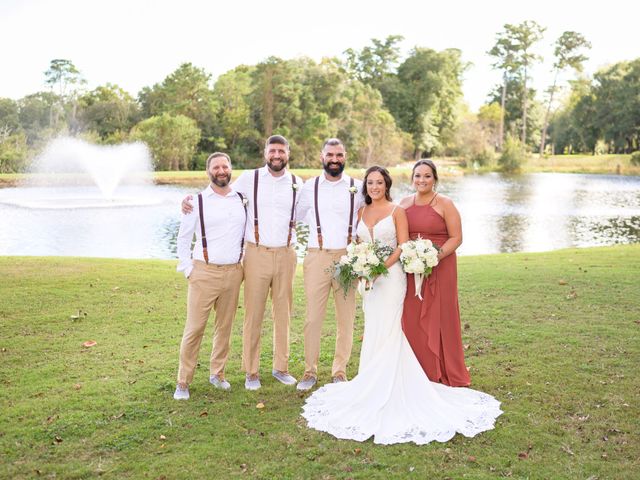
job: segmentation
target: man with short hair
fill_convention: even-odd
[[[272,375],[284,385],[296,385],[296,379],[288,373],[290,320],[293,302],[293,282],[297,260],[294,248],[295,240],[295,210],[299,196],[298,190],[303,186],[302,180],[289,172],[287,168],[290,153],[288,141],[281,135],[272,135],[266,140],[264,152],[265,166],[251,171],[245,171],[234,184],[234,188],[246,194],[249,202],[248,206],[249,216],[254,219],[247,227],[245,236],[247,243],[244,264],[246,274],[244,286],[245,315],[243,327],[243,369],[246,373],[245,388],[255,391],[261,387],[259,375],[261,334],[267,297],[271,294],[273,325],[273,358]]]
[[[347,155],[343,142],[333,137],[324,143],[320,157],[324,171],[323,175],[307,180],[302,190],[297,212],[298,218],[309,225],[308,252],[304,260],[304,281],[306,301],[306,317],[304,328],[305,374],[297,386],[297,390],[308,390],[316,384],[322,324],[326,315],[326,307],[329,295],[333,291],[337,326],[334,361],[332,367],[332,378],[333,382],[346,381],[346,368],[351,352],[353,340],[353,326],[355,314],[355,287],[344,292],[332,273],[334,266],[346,252],[347,245],[354,239],[357,213],[364,200],[361,193],[362,182],[354,179],[343,173]]]
[[[231,385],[225,380],[224,371],[229,351],[231,329],[238,303],[239,290],[243,278],[242,257],[245,227],[247,222],[246,202],[243,196],[230,188],[232,168],[229,156],[217,151],[207,158],[206,171],[211,183],[198,196],[197,211],[182,215],[177,241],[178,265],[177,270],[183,272],[188,281],[187,318],[180,349],[178,377],[174,398],[179,401],[189,399],[189,385],[192,381],[205,328],[212,308],[216,311],[213,345],[210,361],[210,384],[227,391]],[[191,247],[194,231],[196,235],[196,242],[191,253]]]

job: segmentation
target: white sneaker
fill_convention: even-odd
[[[245,388],[248,390],[257,390],[262,387],[261,386],[260,380],[258,375],[252,376],[248,374],[246,375],[245,384]]]
[[[272,369],[272,376],[278,380],[280,382],[286,385],[295,385],[297,381],[294,377],[287,372],[285,372],[279,371],[274,369],[273,371]]]
[[[176,400],[188,400],[190,397],[189,389],[188,387],[182,388],[178,385],[177,384],[173,397]]]
[[[310,390],[317,382],[317,380],[315,376],[305,374],[305,375],[302,379],[297,385],[297,390],[304,391]]]
[[[224,390],[230,390],[231,386],[229,382],[226,379],[222,378],[218,375],[212,375],[214,376],[210,376],[210,383],[215,387]]]

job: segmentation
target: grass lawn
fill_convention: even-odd
[[[271,321],[264,324],[262,366],[263,388],[256,392],[245,391],[240,367],[242,307],[237,314],[227,375],[233,387],[230,392],[218,391],[208,384],[208,357],[213,328],[209,324],[188,402],[173,401],[178,350],[185,318],[186,282],[175,270],[175,261],[145,261],[40,257],[0,257],[0,478],[139,478],[162,479],[197,478],[381,478],[513,478],[584,479],[637,478],[640,467],[640,381],[637,374],[640,361],[640,245],[552,252],[461,257],[459,264],[463,340],[474,387],[498,397],[505,413],[499,418],[495,429],[473,438],[457,436],[447,444],[377,446],[370,442],[339,441],[328,435],[307,429],[300,413],[305,395],[270,378]],[[304,303],[300,270],[296,279],[295,315],[291,330],[291,372],[298,377],[302,376]],[[334,339],[334,319],[330,314],[325,322],[320,365],[320,382],[329,381]],[[349,376],[355,376],[362,332],[362,315],[359,309]],[[98,345],[82,347],[90,339]]]

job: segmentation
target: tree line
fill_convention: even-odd
[[[586,153],[627,152],[639,149],[640,136],[640,59],[608,66],[590,78],[580,75],[590,44],[579,32],[565,32],[554,42],[554,80],[541,100],[531,85],[531,68],[541,60],[534,47],[543,40],[544,28],[528,20],[518,25],[506,24],[487,53],[494,60],[493,67],[502,73],[502,82],[489,91],[487,101],[476,113],[470,112],[462,97],[463,74],[468,67],[458,49],[435,50],[418,46],[403,55],[400,49],[401,36],[393,35],[359,49],[346,49],[342,58],[325,58],[318,62],[307,58],[282,59],[273,56],[255,65],[240,65],[215,79],[202,68],[186,62],[160,82],[143,88],[135,97],[112,82],[88,91],[79,69],[69,59],[53,59],[44,75],[48,89],[17,100],[0,97],[0,172],[24,171],[30,160],[54,135],[76,135],[100,145],[142,140],[150,147],[156,170],[202,169],[209,152],[220,150],[230,153],[236,167],[249,168],[260,164],[264,138],[275,132],[286,136],[291,144],[293,166],[317,167],[318,152],[324,139],[335,136],[342,138],[349,147],[351,165],[389,164],[436,155],[458,156],[469,162],[484,164],[503,159],[508,151],[551,153]],[[563,83],[558,79],[569,70],[577,73],[575,79]]]

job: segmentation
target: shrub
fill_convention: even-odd
[[[630,161],[631,165],[636,166],[640,166],[640,151],[636,151],[631,154]]]
[[[519,140],[513,137],[509,136],[506,140],[503,147],[503,151],[498,160],[498,162],[504,172],[513,172],[518,171],[526,159],[526,157],[523,146]]]
[[[471,157],[471,163],[480,166],[484,166],[491,165],[495,160],[496,155],[492,149],[487,148],[477,153]]]

